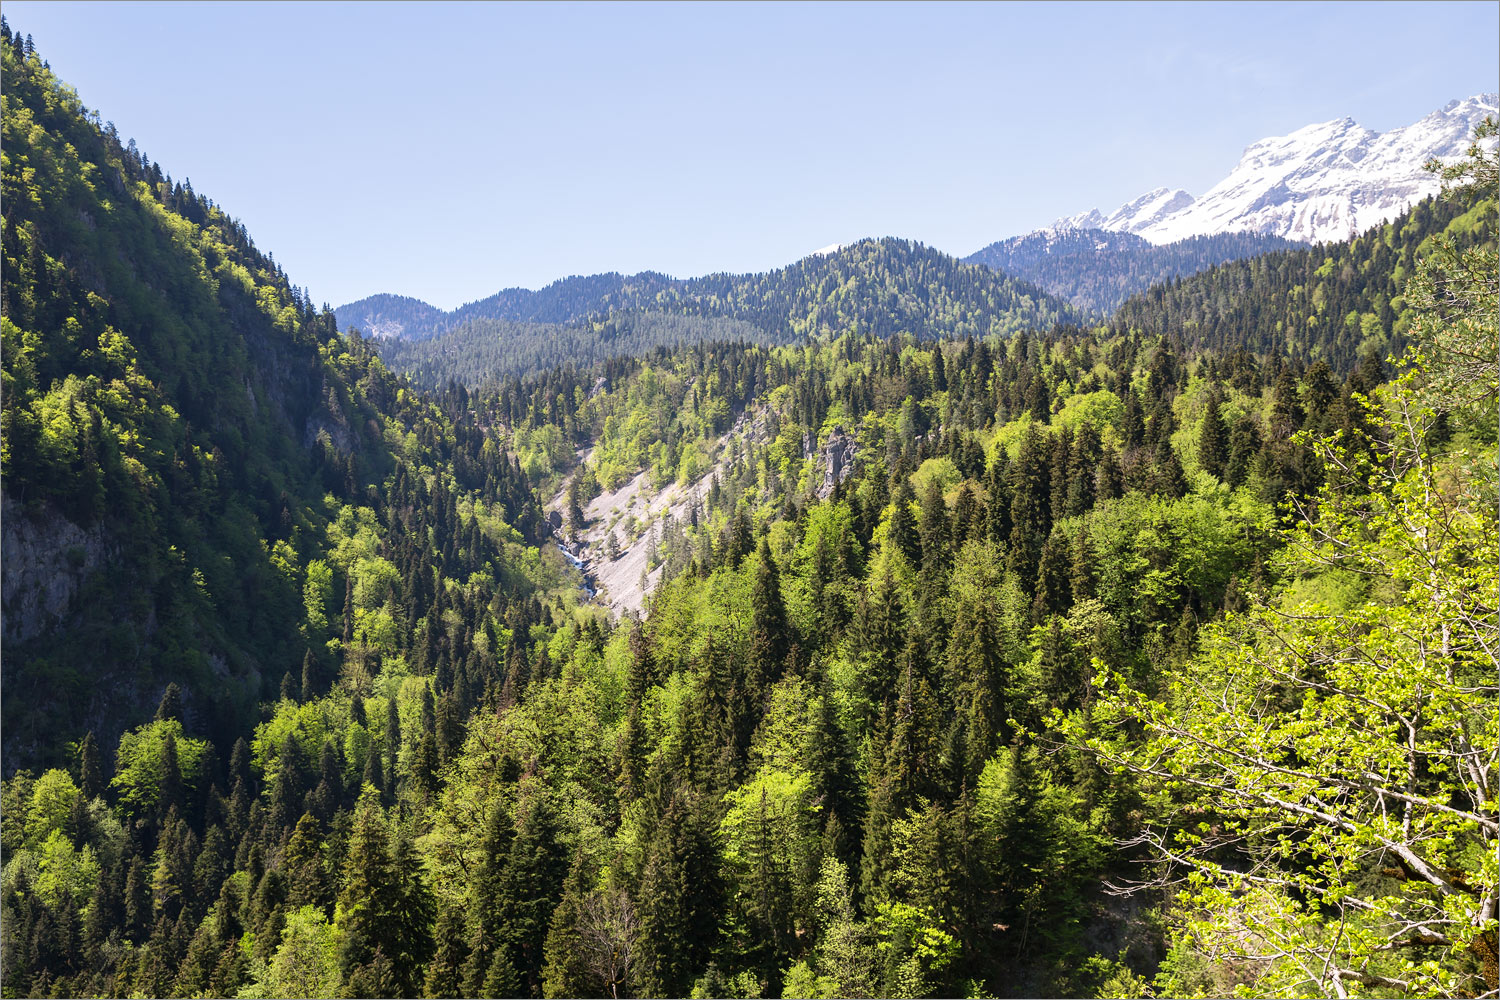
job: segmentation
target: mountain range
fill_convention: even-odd
[[[1250,145],[1229,175],[1198,199],[1185,190],[1161,187],[1132,200],[1107,215],[1096,209],[1062,218],[1046,229],[996,242],[962,259],[1001,273],[1000,283],[1021,280],[987,292],[986,324],[1070,321],[1108,312],[1149,286],[1241,258],[1313,243],[1348,239],[1392,218],[1440,189],[1437,177],[1422,168],[1428,160],[1461,157],[1478,122],[1497,109],[1496,93],[1452,101],[1412,125],[1379,134],[1346,118],[1306,126],[1286,136],[1265,138]],[[479,341],[502,333],[509,344],[528,338],[515,324],[549,324],[534,332],[547,341],[558,335],[558,326],[614,313],[691,315],[751,324],[750,339],[779,342],[820,324],[815,315],[792,316],[779,300],[787,296],[810,303],[819,297],[791,285],[825,286],[834,272],[843,280],[874,280],[875,272],[859,273],[872,259],[849,248],[900,244],[892,239],[825,246],[788,267],[758,275],[715,275],[683,280],[652,272],[627,277],[616,273],[564,278],[537,291],[514,287],[446,312],[416,298],[382,293],[336,308],[340,329],[356,328],[383,341],[420,341],[459,330],[462,341],[476,340],[470,324],[500,323],[504,328],[477,332]],[[921,271],[952,267],[952,257],[914,244]],[[700,339],[692,324],[675,323],[672,342]],[[597,351],[570,332],[568,336],[592,358]],[[910,302],[919,291],[914,285],[894,300]],[[541,365],[547,351],[522,353]],[[1067,304],[1043,302],[1053,295]]]
[[[1108,216],[1095,209],[1057,220],[1050,228],[1129,232],[1159,246],[1191,237],[1231,232],[1249,232],[1303,242],[1343,240],[1391,219],[1416,202],[1439,192],[1439,179],[1423,167],[1431,159],[1451,160],[1465,154],[1477,123],[1497,111],[1497,93],[1486,93],[1451,102],[1410,125],[1379,134],[1347,117],[1309,125],[1284,136],[1267,137],[1248,146],[1230,174],[1198,199],[1182,189],[1159,188],[1124,204]]]
[[[425,367],[421,359],[436,354],[468,361],[483,357],[492,359],[468,373],[476,379],[506,372],[520,374],[568,361],[581,364],[656,347],[723,339],[774,345],[854,329],[884,337],[906,333],[922,338],[1000,335],[1081,322],[1085,314],[1027,281],[962,261],[916,242],[888,238],[861,240],[762,274],[716,274],[684,280],[653,272],[627,276],[616,273],[564,278],[539,290],[509,289],[446,313],[416,300],[381,294],[336,309],[339,327],[374,333],[384,340],[387,355],[401,349],[408,373]],[[398,346],[439,340],[415,353]]]

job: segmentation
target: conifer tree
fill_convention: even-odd
[[[509,847],[509,857],[499,874],[496,900],[497,938],[504,943],[504,953],[528,995],[540,995],[544,946],[552,914],[559,900],[567,869],[555,808],[546,792],[539,792],[517,806],[518,817]]]
[[[386,943],[396,902],[397,878],[391,855],[386,822],[379,803],[379,791],[372,785],[366,784],[356,807],[344,859],[340,890],[337,901],[337,920],[344,934],[339,963],[346,976],[374,959],[376,949]]]
[[[1023,588],[1031,589],[1043,545],[1050,530],[1050,481],[1044,455],[1045,444],[1036,425],[1028,425],[1015,461],[1010,467],[1012,491],[1011,530],[1007,566],[1021,581]]]
[[[759,547],[751,594],[750,660],[747,679],[747,690],[753,704],[757,704],[763,693],[778,680],[786,664],[789,647],[789,631],[781,589],[779,572],[767,542],[763,537]]]
[[[175,720],[182,721],[183,713],[181,689],[175,682],[171,682],[166,687],[160,700],[154,716],[154,721]]]
[[[158,815],[163,823],[167,816],[175,812],[180,813],[185,805],[185,797],[175,735],[170,729],[165,736],[162,749],[161,779],[157,803]]]
[[[892,498],[893,510],[888,528],[887,541],[914,566],[919,565],[921,556],[921,544],[915,517],[911,514],[911,505],[916,501],[909,482],[903,477]]]
[[[1153,468],[1152,489],[1156,494],[1173,499],[1180,498],[1186,494],[1187,490],[1186,478],[1180,461],[1171,445],[1170,436],[1164,435],[1158,441],[1156,447]]]
[[[84,799],[91,800],[104,793],[105,783],[98,745],[92,729],[85,734],[79,749],[79,791]]]
[[[444,906],[440,909],[434,934],[436,949],[432,962],[427,966],[422,993],[425,998],[456,998],[462,996],[461,989],[462,968],[467,957],[463,917],[460,909],[454,906]],[[582,994],[578,990],[548,995],[576,996]]]
[[[480,995],[497,955],[502,927],[501,908],[504,871],[510,857],[510,845],[514,835],[514,826],[502,805],[497,802],[490,809],[481,846],[480,862],[469,886],[468,955],[463,968],[462,993],[467,996]]]
[[[320,849],[322,838],[317,821],[311,813],[303,812],[283,853],[282,866],[286,874],[288,903],[294,909],[310,905],[326,911],[332,901],[331,887]]]
[[[582,851],[575,853],[563,886],[561,898],[552,915],[544,945],[542,973],[542,996],[552,998],[586,996],[591,987],[580,926],[583,915],[584,900],[593,876]],[[444,959],[440,925],[439,954],[432,965],[435,970]],[[438,996],[429,985],[428,996]]]
[[[1229,461],[1229,448],[1228,435],[1220,414],[1222,399],[1217,382],[1211,388],[1206,404],[1198,441],[1198,459],[1200,468],[1222,481]]]
[[[319,693],[317,665],[313,657],[311,648],[305,651],[302,669],[300,692],[302,700],[310,700]]]

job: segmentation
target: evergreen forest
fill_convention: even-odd
[[[1345,243],[1275,249],[1153,284],[1108,312],[902,239],[869,240],[760,275],[577,277],[441,313],[415,300],[366,301],[358,321],[316,304],[228,212],[102,121],[8,23],[3,57],[3,340],[4,699],[0,810],[0,993],[8,997],[1476,997],[1496,994],[1500,755],[1497,479],[1497,163],[1491,119],[1438,197]],[[640,582],[601,583],[621,537],[640,554]],[[652,499],[643,518],[620,510],[636,493]]]
[[[993,243],[964,259],[969,262],[983,264],[995,270],[1031,281],[1092,315],[1111,313],[1132,295],[1172,279],[1189,276],[1230,261],[1303,246],[1277,236],[1242,232],[1229,232],[1189,238],[1158,246],[1133,233],[1088,229],[1050,229]]]

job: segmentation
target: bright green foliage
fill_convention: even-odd
[[[1160,819],[1140,834],[1178,882],[1183,935],[1197,953],[1218,958],[1208,976],[1182,978],[1164,970],[1158,984],[1168,991],[1280,996],[1376,995],[1467,996],[1493,988],[1496,966],[1497,845],[1500,834],[1494,815],[1497,744],[1495,651],[1500,635],[1493,598],[1499,588],[1493,437],[1478,457],[1461,449],[1434,456],[1430,444],[1437,421],[1423,398],[1452,402],[1456,384],[1487,391],[1466,375],[1462,362],[1440,367],[1416,353],[1409,373],[1383,393],[1368,419],[1385,442],[1374,454],[1352,452],[1336,439],[1319,442],[1328,482],[1290,533],[1278,567],[1292,585],[1211,630],[1201,655],[1171,674],[1160,695],[1149,695],[1115,672],[1093,721],[1111,727],[1085,734],[1074,719],[1064,728],[1110,767],[1142,776]],[[1492,284],[1459,311],[1475,323],[1492,323],[1497,305]]]
[[[476,351],[461,374],[525,370],[470,391],[428,364],[432,395],[391,374],[362,337],[341,334],[227,216],[92,119],[8,27],[4,33],[4,460],[7,530],[86,539],[57,557],[76,586],[66,610],[5,650],[7,780],[0,784],[0,979],[16,995],[1060,995],[1225,992],[1482,992],[1491,935],[1494,723],[1474,706],[1492,692],[1494,516],[1492,468],[1461,458],[1493,447],[1493,422],[1476,406],[1427,417],[1367,349],[1417,332],[1451,366],[1437,327],[1400,302],[1421,239],[1447,224],[1456,253],[1431,287],[1477,296],[1486,212],[1426,205],[1367,238],[1316,251],[1302,297],[1278,291],[1310,259],[1294,254],[1204,274],[1157,296],[1204,306],[1190,330],[1138,301],[1131,326],[1051,327],[1065,312],[1017,284],[899,241],[872,241],[765,276],[583,278],[485,303],[446,346],[475,340],[485,314],[559,335]],[[637,621],[589,602],[541,516],[637,480],[646,491],[680,484],[673,509],[613,525],[623,540],[648,533],[649,590]],[[1196,877],[1181,904],[1160,884],[1122,902],[1112,895],[1146,859]],[[1280,935],[1277,958],[1227,963],[1254,935]],[[1454,389],[1430,363],[1411,384],[1445,406]],[[1218,293],[1247,267],[1268,301]],[[1277,515],[1317,502],[1306,530],[1277,531]],[[1308,955],[1327,957],[1334,977],[1297,976]],[[1404,919],[1415,936],[1375,948]]]
[[[338,995],[341,985],[339,962],[342,934],[338,927],[327,922],[323,913],[313,906],[304,906],[289,913],[275,955],[238,995],[243,998],[314,998]]]
[[[138,815],[150,814],[161,805],[163,794],[178,794],[198,788],[203,776],[204,755],[208,746],[207,742],[184,737],[182,722],[172,719],[148,723],[122,735],[116,758],[115,776],[111,783],[127,812]]]

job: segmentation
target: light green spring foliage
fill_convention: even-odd
[[[1290,531],[1279,568],[1290,586],[1207,632],[1201,655],[1171,674],[1160,691],[1141,691],[1116,672],[1094,712],[1092,733],[1071,718],[1062,730],[1115,771],[1140,775],[1160,819],[1139,838],[1160,862],[1158,885],[1175,891],[1178,946],[1197,958],[1166,963],[1151,988],[1161,995],[1330,996],[1471,996],[1495,989],[1497,870],[1497,677],[1497,526],[1494,435],[1477,455],[1460,448],[1435,456],[1429,445],[1440,425],[1432,404],[1457,406],[1494,390],[1452,354],[1477,349],[1472,330],[1494,325],[1493,266],[1488,283],[1446,300],[1457,315],[1428,315],[1416,325],[1437,333],[1437,349],[1413,351],[1408,372],[1371,405],[1371,423],[1387,442],[1372,453],[1346,450],[1336,438],[1318,443],[1328,482]],[[1440,255],[1424,276],[1435,287],[1451,261]],[[1495,338],[1487,340],[1489,374],[1495,367]]]
[[[338,925],[329,923],[318,907],[304,906],[289,914],[278,947],[270,961],[252,967],[254,979],[238,993],[240,998],[306,998],[329,997],[338,994],[342,984],[338,957],[343,935]]]
[[[157,807],[167,766],[167,745],[169,736],[175,745],[178,772],[184,789],[196,788],[202,778],[206,741],[185,738],[182,723],[176,719],[164,719],[148,723],[122,735],[117,755],[116,773],[111,783],[116,790],[120,801],[130,813],[146,813]]]

